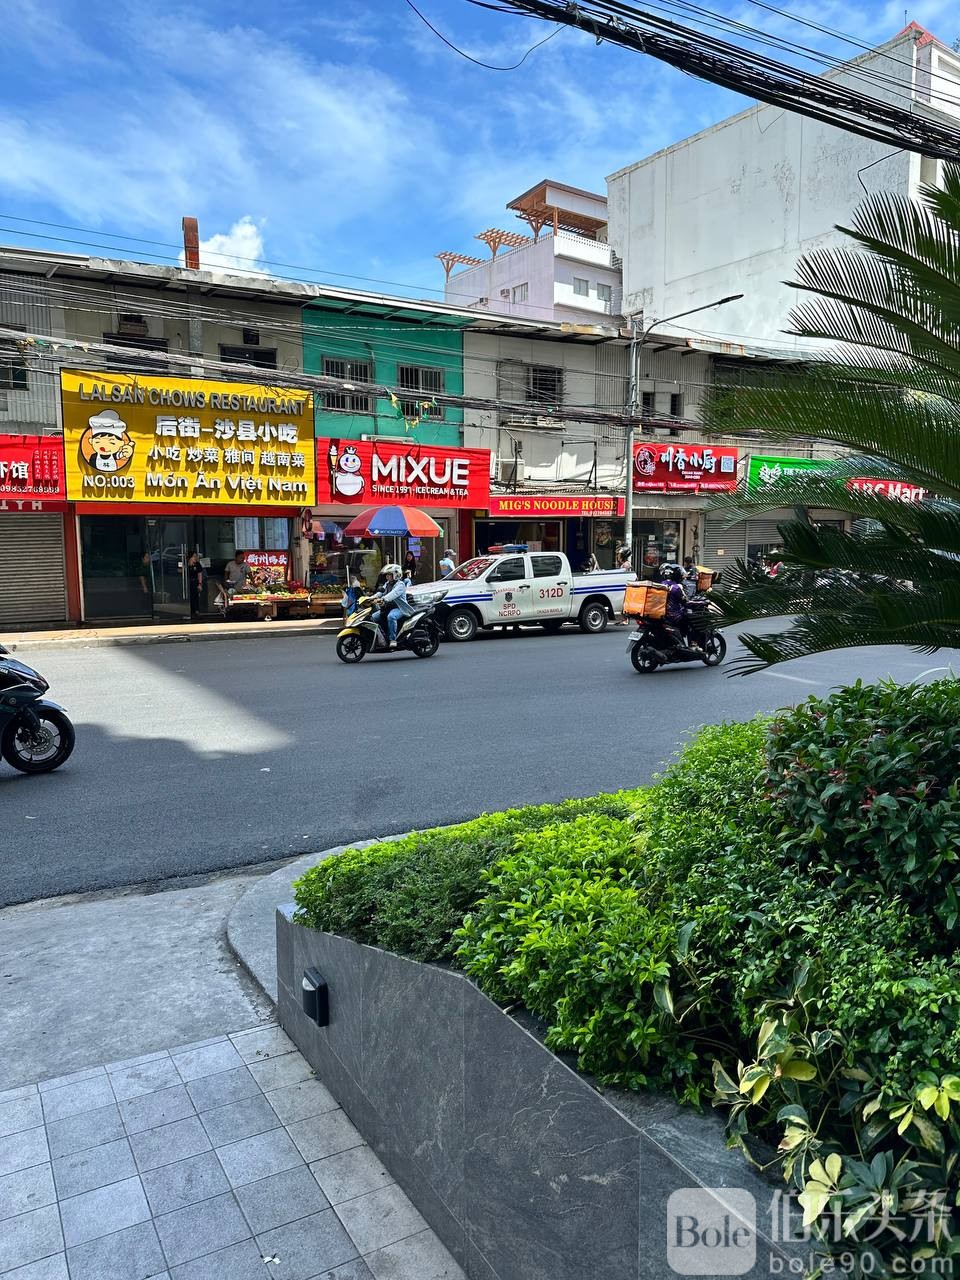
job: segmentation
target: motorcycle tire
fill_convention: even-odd
[[[634,668],[639,674],[650,674],[657,670],[660,664],[658,660],[650,654],[649,649],[639,643],[631,647],[631,661]]]
[[[337,657],[343,662],[349,664],[354,664],[360,661],[365,655],[365,648],[362,637],[358,635],[349,635],[338,638],[336,648]]]
[[[12,720],[7,726],[0,741],[0,753],[10,766],[25,774],[36,774],[50,772],[61,766],[70,757],[75,745],[75,730],[68,717],[55,708],[39,708],[36,713],[47,736],[54,735],[56,740],[47,744],[52,748],[48,754],[36,756],[30,746],[31,738],[29,732],[19,719]]]
[[[720,633],[711,633],[704,637],[702,644],[704,651],[703,664],[708,667],[714,667],[721,664],[726,654],[726,644],[725,639]]]
[[[417,658],[428,658],[434,656],[439,648],[440,640],[435,632],[422,629],[414,633],[410,643],[410,649]]]

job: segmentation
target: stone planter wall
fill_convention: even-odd
[[[755,1263],[746,1251],[724,1249],[716,1266],[682,1252],[683,1263],[711,1267],[679,1273],[706,1276],[802,1275],[808,1248],[770,1243],[770,1207],[776,1187],[758,1178],[739,1153],[725,1150],[720,1117],[684,1111],[662,1096],[598,1091],[460,974],[294,925],[287,907],[276,917],[280,1022],[373,1148],[472,1280],[667,1280],[678,1272],[667,1252],[668,1198],[683,1188],[743,1189],[756,1199]],[[300,982],[305,968],[319,968],[330,988],[330,1026],[320,1029],[301,1012]],[[713,1198],[712,1209],[730,1213],[731,1230],[743,1226],[743,1200],[734,1190]]]

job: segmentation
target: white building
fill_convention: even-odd
[[[758,104],[608,177],[609,240],[622,260],[625,315],[642,313],[646,323],[743,292],[743,300],[670,325],[670,333],[705,334],[735,342],[793,343],[783,332],[798,295],[783,282],[793,279],[799,255],[842,243],[836,224],[849,225],[853,209],[870,193],[881,191],[913,196],[920,184],[938,181],[939,163],[775,107]],[[960,57],[913,22],[895,38],[828,74],[827,79],[942,121],[955,123],[960,114]]]
[[[606,240],[607,198],[545,179],[507,205],[533,234],[490,228],[475,237],[487,246],[491,256],[485,259],[448,250],[437,255],[446,270],[445,301],[451,305],[545,321],[596,324],[621,313],[620,262]]]

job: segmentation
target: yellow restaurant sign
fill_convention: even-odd
[[[98,502],[221,504],[250,506],[315,505],[315,462],[313,400],[311,392],[259,384],[200,380],[189,378],[61,370],[61,383],[67,492],[71,501]]]

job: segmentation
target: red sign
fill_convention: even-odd
[[[848,489],[886,498],[890,500],[912,503],[924,501],[928,492],[925,488],[896,480],[863,478],[859,477],[846,481]]]
[[[267,550],[259,551],[255,550],[245,552],[245,561],[253,568],[281,568],[286,571],[289,559],[289,553],[285,550]]]
[[[485,507],[489,497],[490,452],[485,450],[378,441],[321,438],[317,440],[317,500],[319,505],[334,503],[365,506],[393,505],[455,507]]]
[[[8,503],[2,510],[63,510],[66,497],[63,440],[59,437],[13,435],[0,434],[0,503]],[[43,502],[41,507],[34,505],[37,500]]]
[[[623,516],[625,509],[625,500],[614,496],[596,495],[510,495],[490,498],[489,512],[490,516],[519,518],[528,517],[606,517]]]
[[[738,450],[732,447],[703,445],[677,446],[639,442],[634,445],[633,464],[633,487],[635,491],[650,490],[666,492],[704,493],[736,490],[738,479]]]

